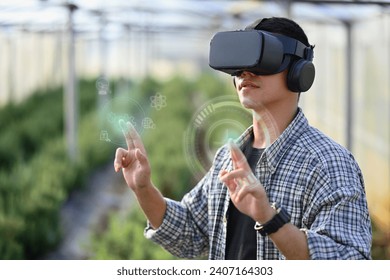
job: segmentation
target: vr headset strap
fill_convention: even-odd
[[[306,45],[299,41],[283,35],[274,33],[267,32],[276,37],[283,43],[284,49],[284,53],[287,54],[294,55],[311,61],[313,58],[313,53],[312,46],[308,47]]]

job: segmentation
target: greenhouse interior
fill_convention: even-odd
[[[330,1],[312,0],[244,1],[148,0],[111,1],[95,0],[1,0],[0,5],[0,196],[0,259],[88,260],[177,259],[172,255],[144,237],[145,219],[132,192],[113,167],[115,150],[126,145],[118,120],[131,121],[143,139],[151,165],[153,182],[166,197],[179,201],[206,172],[218,147],[226,141],[224,133],[238,137],[251,121],[246,112],[234,105],[237,101],[231,77],[209,68],[210,39],[219,31],[240,30],[257,19],[276,16],[291,18],[302,26],[315,49],[314,62],[316,69],[316,77],[312,87],[300,96],[299,104],[311,124],[352,152],[362,171],[372,226],[372,259],[390,259],[390,1]],[[194,138],[196,115],[210,104],[217,105],[228,104],[215,119],[210,118],[202,135],[207,140]]]

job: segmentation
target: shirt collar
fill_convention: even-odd
[[[262,158],[266,160],[269,166],[271,173],[275,171],[279,162],[283,156],[290,148],[296,141],[300,136],[309,126],[308,122],[301,109],[302,108],[298,108],[298,111],[294,119],[278,138],[268,147],[264,151]],[[248,140],[253,134],[253,124],[236,140],[241,149],[243,148],[245,144]]]

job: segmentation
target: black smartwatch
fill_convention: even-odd
[[[270,234],[274,233],[280,229],[283,225],[291,221],[291,217],[285,209],[281,207],[278,207],[276,203],[272,203],[271,207],[275,209],[276,213],[273,218],[264,224],[259,224],[261,223],[256,222],[254,229],[259,232],[262,236],[266,236]]]

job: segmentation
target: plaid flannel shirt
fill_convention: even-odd
[[[277,140],[265,149],[255,169],[255,175],[263,185],[271,202],[276,202],[287,210],[291,215],[291,223],[306,232],[309,252],[311,259],[371,259],[370,253],[372,233],[362,175],[360,170],[352,155],[344,148],[308,124],[303,112],[299,108],[297,116]],[[219,172],[223,169],[232,170],[232,164],[228,147],[224,145],[216,154],[212,167],[198,184],[178,202],[166,198],[167,208],[162,225],[157,229],[153,229],[149,224],[145,230],[145,236],[159,244],[174,255],[184,258],[193,258],[207,254],[209,259],[225,259],[227,212],[230,198],[226,187],[219,179]],[[284,257],[269,238],[257,234],[257,259],[284,259]],[[250,126],[236,142],[242,147],[253,132]]]

